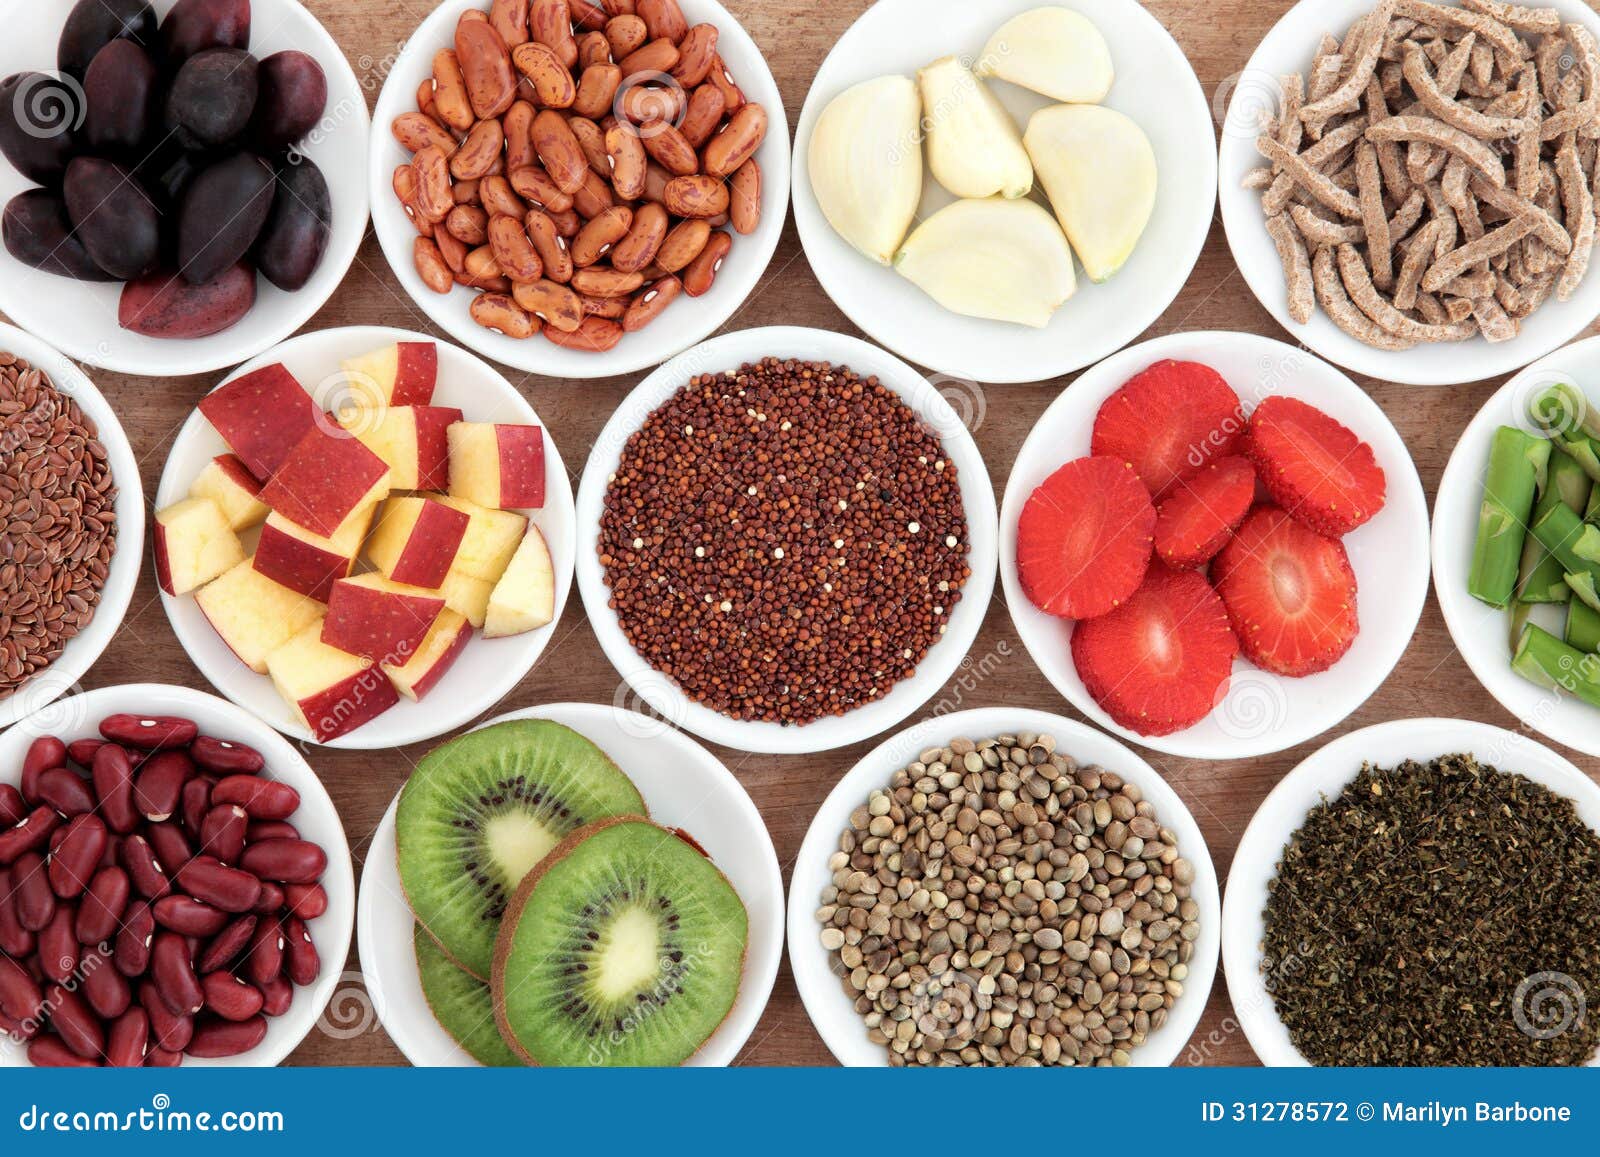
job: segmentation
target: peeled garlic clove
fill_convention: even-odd
[[[937,181],[958,198],[982,198],[997,194],[1010,198],[1024,197],[1032,190],[1034,174],[1015,123],[995,96],[960,60],[951,55],[929,65],[918,73],[927,143],[928,163]]]
[[[930,217],[911,234],[895,260],[897,270],[949,310],[963,315],[1044,328],[1057,308],[1075,293],[1076,281],[1071,251],[1059,227],[1046,210],[1030,200],[989,199],[958,201]]]
[[[1093,105],[1062,105],[1041,109],[1031,120],[1023,140],[1059,222],[1090,279],[1098,283],[1112,277],[1133,253],[1148,223],[1155,204],[1157,185],[1157,162],[1146,133],[1133,121],[1115,110]]]
[[[1045,7],[1022,13],[1002,25],[991,37],[975,70],[978,76],[999,78],[1065,103],[1097,103],[1105,98],[1114,81],[1114,68],[1108,45],[1096,26],[1078,11],[1060,7]]]
[[[836,232],[864,255],[888,266],[914,220],[923,190],[920,114],[921,108],[915,84],[905,76],[887,76],[859,84],[839,95],[824,109],[813,131],[807,158],[812,189],[821,210]]]

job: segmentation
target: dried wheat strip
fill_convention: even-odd
[[[1445,297],[1444,302],[1445,314],[1448,320],[1448,324],[1459,324],[1474,316],[1475,309],[1474,303],[1470,298],[1456,297]]]
[[[1567,38],[1576,52],[1584,86],[1584,98],[1577,105],[1557,111],[1545,120],[1541,135],[1543,140],[1549,141],[1567,133],[1594,129],[1600,122],[1600,49],[1591,33],[1582,25],[1572,24],[1567,26]]]
[[[1417,297],[1416,310],[1429,324],[1440,325],[1451,324],[1451,318],[1439,300],[1432,295],[1425,293],[1419,293]]]
[[[1498,277],[1490,268],[1486,267],[1461,275],[1439,290],[1444,295],[1470,299],[1474,299],[1494,293]]]
[[[1516,310],[1507,307],[1507,311],[1514,319],[1522,320],[1532,315],[1546,302],[1554,289],[1557,279],[1555,273],[1549,273],[1531,278],[1518,288],[1522,301]]]
[[[1524,218],[1506,224],[1476,240],[1460,246],[1436,261],[1423,278],[1423,288],[1431,292],[1438,292],[1460,275],[1506,250],[1534,232],[1535,225],[1531,218]]]
[[[1350,69],[1336,87],[1326,95],[1305,105],[1301,111],[1302,119],[1309,125],[1324,125],[1334,116],[1357,104],[1376,68],[1382,51],[1385,33],[1394,13],[1397,0],[1383,0],[1366,18]]]
[[[1439,88],[1425,57],[1419,49],[1413,48],[1407,51],[1404,63],[1405,77],[1424,106],[1444,123],[1481,140],[1496,140],[1528,131],[1537,126],[1533,117],[1496,117],[1487,115],[1445,95]]]
[[[1257,140],[1257,150],[1284,170],[1284,174],[1318,201],[1342,216],[1358,220],[1361,214],[1359,203],[1355,197],[1340,187],[1330,178],[1305,160],[1305,154],[1297,155],[1285,149],[1272,138],[1264,136]],[[1264,197],[1264,207],[1268,204]]]
[[[1561,26],[1561,16],[1559,11],[1553,8],[1536,8],[1506,3],[1501,0],[1462,0],[1463,7],[1491,18],[1520,33],[1545,36],[1559,31]]]
[[[1476,326],[1437,327],[1414,321],[1383,297],[1372,280],[1366,264],[1358,250],[1352,246],[1339,246],[1337,257],[1339,272],[1346,291],[1359,310],[1388,335],[1398,339],[1418,343],[1432,343],[1462,341],[1472,336]]]
[[[1384,292],[1392,289],[1394,278],[1392,242],[1384,200],[1382,176],[1375,146],[1363,140],[1358,147],[1355,166],[1358,185],[1358,199],[1363,227],[1366,233],[1368,261],[1370,265],[1372,281]]]
[[[1291,73],[1278,78],[1282,95],[1282,109],[1279,117],[1277,138],[1284,147],[1296,152],[1300,150],[1304,136],[1304,123],[1299,116],[1306,97],[1304,77],[1299,73]]]
[[[1436,120],[1420,117],[1402,116],[1369,126],[1365,132],[1370,141],[1420,141],[1461,157],[1496,185],[1505,184],[1505,170],[1496,153],[1482,142],[1466,133]]]
[[[1319,171],[1342,151],[1359,139],[1366,129],[1366,117],[1357,117],[1335,129],[1302,153],[1289,155],[1296,156],[1313,170]],[[1281,164],[1264,150],[1260,150],[1270,160],[1274,160],[1275,169],[1283,169],[1271,188],[1263,197],[1263,207],[1269,216],[1283,211],[1301,183],[1287,171],[1287,167]]]
[[[1242,189],[1253,191],[1263,191],[1270,188],[1275,178],[1275,174],[1272,168],[1267,166],[1260,166],[1248,171],[1239,184]]]
[[[1558,93],[1563,80],[1562,62],[1571,47],[1561,35],[1547,35],[1540,42],[1535,51],[1535,63],[1541,91],[1548,95]]]
[[[1515,318],[1526,316],[1522,311],[1526,306],[1526,300],[1516,283],[1509,276],[1502,275],[1496,279],[1493,295],[1510,317]]]
[[[1496,187],[1478,177],[1472,181],[1472,192],[1484,203],[1503,213],[1508,220],[1530,217],[1534,220],[1536,234],[1540,240],[1564,256],[1572,250],[1572,239],[1566,228],[1553,216],[1535,202],[1508,188]]]
[[[1414,348],[1417,343],[1398,338],[1382,329],[1356,307],[1347,294],[1337,267],[1333,248],[1319,248],[1312,258],[1313,281],[1318,301],[1327,317],[1341,330],[1367,345],[1380,350],[1397,352]]]
[[[1526,58],[1529,49],[1513,30],[1494,18],[1475,12],[1446,6],[1424,0],[1398,0],[1396,12],[1434,26],[1462,28],[1476,33],[1479,39],[1519,59]]]
[[[1488,43],[1479,43],[1473,33],[1474,38],[1468,74],[1471,78],[1477,91],[1481,94],[1493,84],[1497,61],[1494,49]]]
[[[1303,324],[1309,322],[1315,307],[1315,299],[1310,260],[1302,237],[1286,215],[1280,214],[1267,219],[1267,230],[1274,242],[1284,271],[1289,315],[1296,323]]]
[[[1501,343],[1512,340],[1516,337],[1519,331],[1519,323],[1513,319],[1492,295],[1474,300],[1472,316],[1483,337],[1490,343]]]
[[[1404,202],[1413,191],[1413,185],[1406,171],[1399,145],[1392,142],[1385,142],[1376,146],[1378,160],[1383,179],[1384,188],[1397,204]],[[1391,117],[1387,101],[1380,81],[1375,75],[1368,84],[1365,100],[1365,109],[1369,124],[1378,123]]]
[[[1575,145],[1570,142],[1558,152],[1556,165],[1564,201],[1566,227],[1572,238],[1571,251],[1560,275],[1556,292],[1557,299],[1564,302],[1572,297],[1587,274],[1596,234],[1595,204],[1591,188],[1582,170]]]
[[[1402,57],[1406,40],[1411,37],[1417,26],[1416,21],[1403,17],[1397,17],[1391,21],[1386,31],[1380,55],[1380,60],[1387,63],[1398,62]]]
[[[1441,223],[1437,219],[1422,226],[1404,249],[1404,255],[1397,279],[1394,302],[1396,308],[1408,311],[1416,306],[1422,278],[1434,258],[1434,246]]]

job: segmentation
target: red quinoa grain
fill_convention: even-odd
[[[654,412],[629,439],[608,488],[598,547],[613,610],[633,648],[698,702],[739,720],[802,724],[871,703],[912,673],[944,632],[968,576],[968,530],[956,470],[937,437],[887,386],[826,363],[768,360],[722,374],[697,376]]]

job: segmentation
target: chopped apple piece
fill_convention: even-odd
[[[436,384],[438,363],[437,346],[432,342],[399,342],[343,362],[342,368],[353,405],[368,408],[380,408],[388,406],[425,406],[430,405]]]
[[[278,691],[293,711],[297,721],[321,743],[351,732],[398,703],[398,693],[392,683],[372,661],[331,646],[321,640],[323,621],[319,618],[272,651],[267,658],[267,668]]]
[[[438,499],[444,504],[468,515],[469,522],[452,570],[465,576],[485,581],[492,586],[502,575],[521,542],[528,522],[526,516],[514,512],[489,508],[466,499],[451,496]]]
[[[469,500],[485,507],[501,509],[535,509],[543,507],[545,499],[545,472],[542,429],[538,426],[459,422],[449,427],[449,490],[452,496]]]
[[[316,425],[307,432],[262,491],[261,498],[276,513],[317,534],[332,538],[352,515],[387,495],[390,471],[384,461],[354,437]]]
[[[1094,105],[1062,105],[1045,108],[1034,114],[1025,136],[1026,146],[1060,224],[1090,279],[1101,283],[1115,274],[1134,252],[1155,207],[1158,180],[1157,161],[1148,137],[1133,120],[1114,110]]]
[[[382,669],[402,696],[414,701],[420,700],[432,690],[449,670],[472,637],[472,626],[463,615],[447,608],[441,612],[419,647],[404,665],[383,664]]]
[[[321,638],[324,643],[384,664],[403,664],[418,651],[431,626],[445,606],[445,599],[437,593],[391,581],[378,574],[370,573],[340,580],[334,584]]]
[[[382,506],[376,526],[367,544],[367,557],[381,573],[397,582],[436,590],[444,581],[457,556],[470,522],[469,514],[428,496],[390,497]]]
[[[486,638],[505,637],[529,632],[552,622],[555,614],[555,575],[547,545],[538,527],[531,522],[520,546],[491,594],[487,608],[484,630]]]
[[[1115,77],[1111,54],[1103,35],[1085,15],[1065,7],[1043,7],[1019,14],[1001,26],[987,44],[975,70],[978,76],[999,78],[1068,104],[1095,104],[1107,97]]]
[[[995,96],[958,58],[950,55],[923,68],[918,75],[926,128],[928,165],[934,176],[950,193],[961,198],[984,198],[998,194],[1010,200],[1026,196],[1033,188],[1034,172],[1017,126]]]
[[[241,662],[258,674],[267,674],[267,656],[277,647],[320,617],[323,608],[318,603],[269,579],[245,559],[196,594],[196,604],[221,638]]]
[[[961,200],[933,215],[915,230],[896,259],[897,270],[947,309],[963,315],[1044,328],[1057,308],[1075,293],[1076,283],[1071,252],[1059,226],[1046,210],[1030,200]]]
[[[916,84],[906,76],[892,75],[863,82],[836,96],[824,109],[814,128],[807,157],[811,188],[821,210],[834,230],[848,243],[875,262],[888,266],[914,220],[923,192],[921,106]]]
[[[209,499],[217,504],[231,528],[236,532],[261,524],[270,511],[259,498],[261,485],[235,454],[224,454],[216,457],[206,465],[191,486],[189,493],[192,497]]]
[[[396,490],[443,490],[448,488],[450,477],[450,456],[448,430],[462,419],[462,411],[456,408],[424,406],[390,406],[380,410],[358,410],[344,416],[343,423],[356,434],[358,440],[390,466],[389,486]]]
[[[182,595],[202,586],[231,568],[245,557],[242,546],[219,506],[209,498],[187,498],[156,513],[153,536],[155,563],[159,585],[170,596]]]
[[[331,538],[314,534],[276,513],[269,516],[260,536],[255,557],[255,567],[264,575],[299,593],[324,603],[329,599],[334,582],[349,575],[359,555],[376,503],[348,519]]]
[[[482,628],[485,624],[489,602],[495,585],[493,581],[472,577],[458,570],[452,570],[438,592],[444,597],[448,609],[465,617],[473,628]]]
[[[198,407],[257,480],[266,481],[280,467],[307,432],[316,425],[317,407],[302,386],[280,363],[253,372],[218,388],[201,400]]]

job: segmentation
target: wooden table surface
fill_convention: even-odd
[[[1518,726],[1475,681],[1456,653],[1431,595],[1419,629],[1398,669],[1371,700],[1333,732],[1277,756],[1238,762],[1189,761],[1143,751],[1193,810],[1224,878],[1242,831],[1271,786],[1308,753],[1340,733],[1396,718],[1446,715]],[[762,49],[778,80],[792,132],[816,69],[834,42],[869,4],[864,0],[799,5],[781,0],[724,0]],[[771,833],[786,875],[812,817],[832,786],[877,740],[817,756],[768,757],[714,748],[753,796]],[[1179,41],[1219,108],[1257,43],[1289,6],[1289,0],[1153,0],[1148,6]],[[986,659],[930,700],[948,707],[1015,706],[1073,714],[1032,664],[1015,633],[998,587],[972,655]],[[1240,330],[1283,339],[1284,333],[1252,296],[1233,264],[1218,220],[1191,279],[1173,306],[1140,340],[1187,330]],[[1361,379],[1409,444],[1431,500],[1450,450],[1497,381],[1432,391]],[[615,702],[625,690],[595,641],[575,589],[556,636],[535,671],[490,713],[555,701]],[[176,642],[161,608],[149,557],[120,635],[84,680],[85,687],[154,680],[210,689]],[[224,374],[158,381],[90,371],[118,412],[140,459],[147,496],[154,493],[172,438],[195,404]],[[360,871],[373,829],[427,744],[392,752],[312,751],[311,760],[340,808]],[[432,6],[424,0],[304,0],[337,40],[375,103],[385,67]],[[858,333],[825,295],[807,265],[791,221],[760,287],[725,329],[787,324]],[[532,377],[500,366],[543,415],[569,464],[582,464],[610,412],[643,375],[592,383]],[[405,1063],[370,1012],[353,946],[346,977],[322,1024],[290,1059],[297,1064],[380,1065]],[[433,331],[394,279],[370,229],[351,274],[307,330],[350,325],[390,325]],[[1031,385],[977,387],[973,432],[1001,494],[1014,457],[1036,419],[1071,379]],[[742,1064],[827,1065],[833,1061],[810,1024],[785,963],[764,1016],[742,1054]],[[1220,972],[1205,1016],[1188,1050],[1188,1063],[1254,1064],[1255,1057],[1233,1019]],[[1599,781],[1600,760],[1575,757]]]

